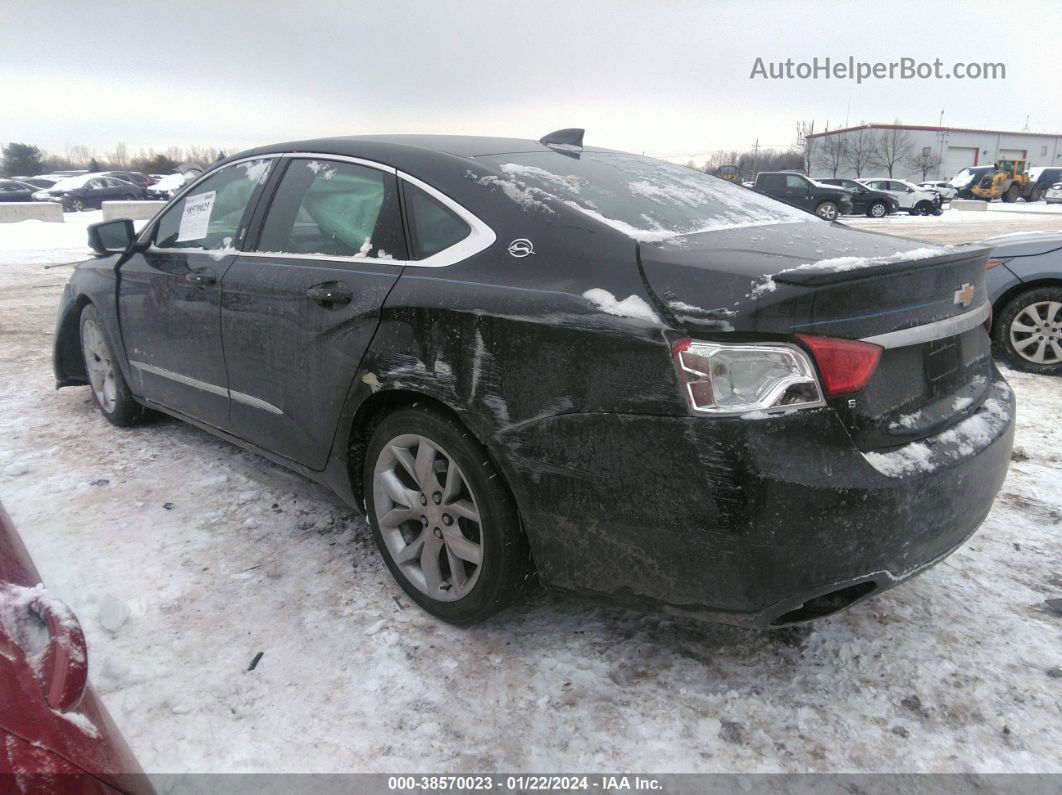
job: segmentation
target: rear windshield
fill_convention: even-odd
[[[499,187],[508,196],[524,206],[548,206],[544,200],[554,199],[597,219],[636,239],[650,240],[721,229],[779,223],[818,222],[816,217],[746,188],[690,168],[646,157],[622,153],[584,152],[577,158],[553,152],[533,152],[476,157],[479,161],[497,168],[505,178],[489,177],[480,179],[481,184]]]

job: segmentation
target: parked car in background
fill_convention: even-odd
[[[824,178],[815,178],[818,183],[830,186],[839,187],[849,192],[851,196],[851,212],[857,214],[865,214],[871,217],[880,218],[896,211],[899,207],[899,202],[895,197],[888,193],[871,189],[851,179],[826,177]]]
[[[0,179],[0,202],[27,202],[32,200],[32,194],[38,190],[38,187],[24,183],[20,181],[9,179]]]
[[[987,247],[941,248],[835,224],[730,182],[654,158],[583,146],[581,129],[530,140],[444,136],[344,137],[262,147],[220,163],[182,191],[138,233],[123,219],[92,225],[88,234],[97,258],[77,265],[60,301],[53,362],[58,387],[86,384],[105,421],[128,427],[158,409],[262,454],[334,489],[352,509],[365,510],[385,564],[412,601],[444,620],[463,625],[485,619],[522,594],[533,570],[544,585],[654,604],[739,624],[780,626],[825,616],[913,576],[960,546],[985,518],[1010,464],[1015,397],[992,364],[985,290]]]
[[[957,197],[958,190],[947,181],[926,181],[917,183],[917,187],[940,194],[945,201],[949,201]]]
[[[62,204],[64,211],[76,212],[94,208],[100,208],[103,201],[114,200],[134,200],[144,198],[144,188],[112,177],[91,173],[61,180],[50,188],[38,191],[32,195],[35,201],[57,202]]]
[[[146,188],[146,198],[154,200],[168,200],[174,197],[178,191],[194,177],[182,174],[171,174],[165,176]]]
[[[151,178],[141,172],[129,171],[108,171],[104,172],[99,172],[99,175],[113,177],[128,183],[134,184],[140,187],[146,187],[152,183]]]
[[[71,610],[44,587],[41,578],[6,511],[0,504],[0,778],[13,786],[3,792],[36,793],[89,793],[96,795],[119,792],[131,795],[153,795],[153,789],[104,706],[88,682],[88,651],[82,628]]]
[[[993,309],[992,338],[1019,369],[1045,374],[1062,375],[1062,234],[1055,233],[1045,234],[1032,233],[1024,235],[1011,235],[983,241],[986,245],[994,245],[986,283]]]
[[[1062,167],[1034,167],[1028,169],[1029,178],[1034,184],[1042,196],[1056,183],[1062,182]]]
[[[1044,194],[1046,203],[1062,203],[1062,182],[1058,182],[1048,187]]]
[[[753,190],[807,212],[815,214],[827,221],[833,221],[840,215],[851,212],[852,198],[849,192],[839,188],[820,184],[800,173],[788,172],[759,172],[756,177]]]
[[[59,181],[60,177],[40,176],[27,177],[25,176],[18,176],[10,178],[26,184],[32,185],[37,189],[49,188]]]
[[[900,209],[908,211],[912,215],[940,215],[947,206],[940,194],[932,191],[922,189],[915,185],[904,180],[889,178],[866,178],[857,180],[871,189],[883,191],[888,193],[898,200]]]
[[[956,198],[969,199],[975,198],[972,192],[972,188],[977,185],[981,178],[995,170],[993,163],[988,165],[976,166],[964,168],[948,181],[948,184],[957,190]]]

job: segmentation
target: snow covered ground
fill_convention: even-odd
[[[936,243],[951,244],[965,243],[1005,234],[1045,231],[1062,232],[1062,204],[1031,203],[1019,202],[1012,204],[992,202],[982,211],[947,210],[940,216],[912,216],[906,213],[898,213],[878,220],[863,216],[844,216],[840,220],[851,227],[918,239]]]
[[[1062,596],[1062,381],[1008,372],[1019,399],[1019,436],[1010,475],[984,528],[956,554],[908,584],[810,627],[758,633],[605,607],[543,593],[485,625],[461,631],[434,620],[411,605],[382,566],[365,525],[317,486],[180,422],[166,419],[127,432],[110,426],[94,410],[86,387],[54,391],[50,359],[55,307],[69,269],[42,266],[85,256],[84,225],[99,213],[84,213],[61,225],[32,221],[0,228],[0,494],[51,589],[77,612],[89,637],[92,681],[148,771],[674,771],[1062,771],[1062,617],[1044,602]],[[887,221],[914,234],[915,223],[949,223],[931,218]]]

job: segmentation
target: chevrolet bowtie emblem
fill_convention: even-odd
[[[964,283],[959,290],[954,293],[954,303],[964,307],[969,305],[973,300],[975,293],[975,288],[970,283]]]

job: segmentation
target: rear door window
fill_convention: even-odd
[[[268,177],[273,160],[267,159],[241,162],[224,167],[200,182],[187,194],[167,208],[161,217],[155,231],[154,242],[155,247],[168,249],[195,248],[213,250],[224,249],[234,246],[241,236],[247,208]]]
[[[414,259],[419,260],[429,257],[455,245],[466,238],[471,232],[469,225],[443,204],[417,187],[407,183],[403,187],[406,202]]]
[[[405,259],[397,197],[396,179],[392,173],[349,162],[294,157],[288,164],[266,215],[256,249],[261,252],[360,258]]]

